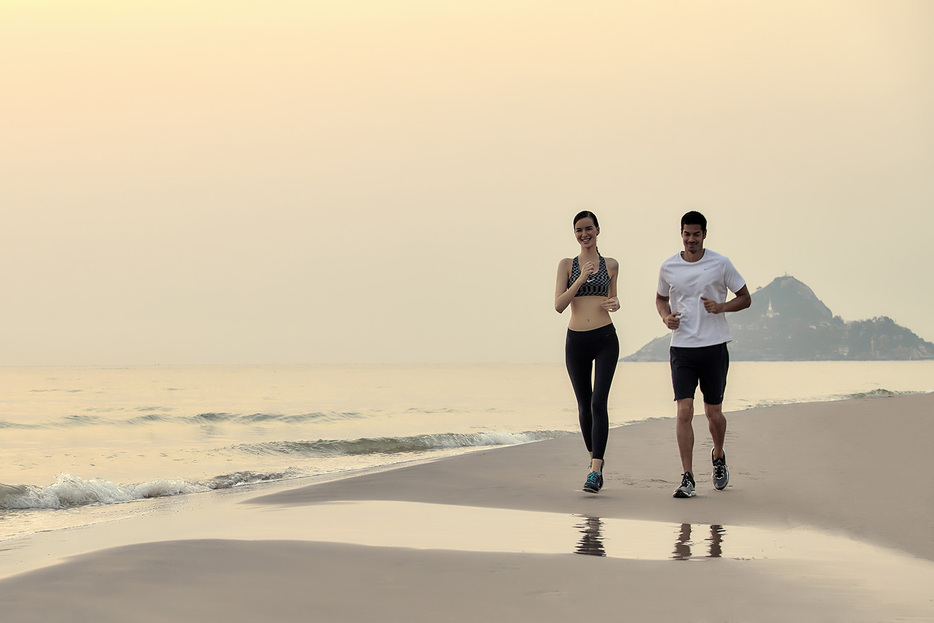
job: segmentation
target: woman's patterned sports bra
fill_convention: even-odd
[[[587,280],[578,290],[575,296],[594,296],[609,297],[610,277],[607,270],[605,261],[603,257],[599,255],[599,260],[600,264],[597,272],[589,276]],[[573,258],[570,278],[568,281],[568,288],[580,277],[581,273],[578,258]]]

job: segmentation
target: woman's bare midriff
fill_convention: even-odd
[[[608,299],[598,296],[582,296],[573,298],[570,305],[571,313],[569,325],[569,329],[576,331],[587,331],[599,328],[608,325],[612,323],[609,313],[600,305]]]

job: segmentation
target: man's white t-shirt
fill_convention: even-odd
[[[745,286],[745,281],[732,264],[728,258],[705,248],[703,257],[695,262],[685,261],[679,253],[664,261],[660,269],[657,293],[662,296],[668,296],[672,312],[680,312],[680,327],[672,332],[671,346],[693,348],[721,344],[732,340],[725,314],[715,314],[707,312],[703,305],[702,296],[722,303],[726,301],[728,290],[735,293]]]

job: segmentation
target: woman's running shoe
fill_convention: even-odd
[[[603,485],[603,478],[601,473],[595,471],[589,473],[586,481],[583,487],[583,491],[591,493],[596,493],[600,491]]]

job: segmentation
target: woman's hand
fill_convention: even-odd
[[[578,280],[582,279],[586,280],[590,275],[595,274],[598,270],[593,261],[589,261],[580,266],[581,274]]]
[[[609,312],[614,312],[620,309],[620,305],[618,297],[614,296],[613,297],[609,297],[601,303],[602,308]]]

